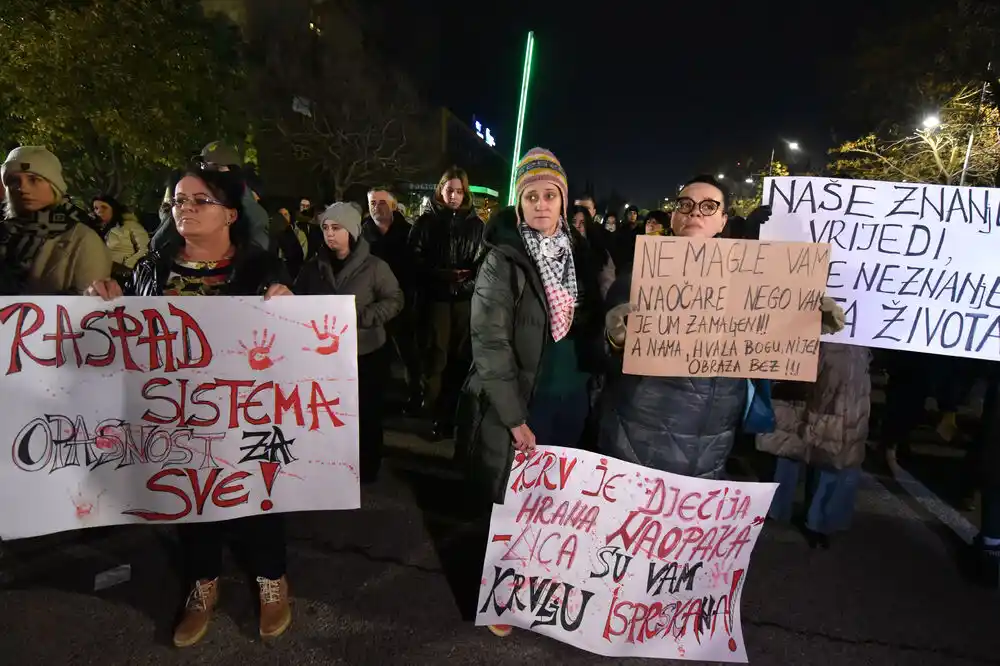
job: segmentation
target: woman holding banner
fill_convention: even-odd
[[[158,296],[276,296],[291,295],[288,277],[280,260],[250,243],[250,227],[241,203],[245,184],[232,172],[192,169],[173,175],[169,187],[173,225],[164,231],[164,243],[138,263],[126,288],[127,295]],[[193,586],[172,640],[177,647],[190,647],[203,638],[219,598],[218,579],[221,572],[223,543],[228,532],[238,558],[248,562],[258,584],[260,601],[259,632],[262,638],[275,638],[286,631],[292,620],[286,577],[286,543],[284,517],[279,513],[270,513],[218,523],[186,523],[177,526],[183,562]],[[117,281],[109,279],[96,281],[86,293],[110,300],[124,295]]]
[[[497,212],[488,224],[484,241],[485,255],[478,272],[471,307],[471,334],[474,364],[459,404],[456,446],[465,447],[471,467],[469,477],[485,501],[502,503],[516,451],[531,455],[536,445],[577,447],[590,409],[588,387],[591,374],[599,371],[603,352],[601,341],[601,297],[597,277],[599,266],[594,265],[585,239],[567,222],[567,177],[560,163],[551,152],[535,147],[518,163],[516,174],[517,206]],[[489,627],[499,637],[512,632],[507,625]]]
[[[744,417],[748,388],[747,379],[724,377],[657,377],[619,374],[608,378],[598,446],[600,451],[625,461],[680,475],[712,479],[722,478],[727,460]],[[696,238],[712,238],[722,235],[728,220],[726,209],[729,199],[723,184],[711,176],[703,175],[691,179],[680,192],[670,222],[674,236]],[[629,302],[632,276],[630,272],[620,276],[608,294],[609,311],[605,321],[608,341],[613,351],[621,354],[625,342],[627,316],[636,307]],[[824,297],[822,306],[824,327],[834,332],[843,328],[843,310],[830,299]]]

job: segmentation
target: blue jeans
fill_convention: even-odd
[[[588,387],[584,386],[568,394],[537,394],[533,397],[529,409],[528,425],[534,434],[538,445],[578,448],[590,409]]]
[[[807,509],[805,526],[809,529],[818,533],[827,534],[848,529],[852,520],[861,471],[859,467],[838,470],[831,470],[808,467],[806,483],[806,499]],[[774,478],[779,485],[772,501],[769,516],[774,519],[788,522],[791,518],[794,499],[800,471],[804,463],[786,458],[778,458]]]

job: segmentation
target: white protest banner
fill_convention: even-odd
[[[771,204],[772,216],[761,228],[761,239],[829,243],[832,251],[826,292],[845,307],[846,328],[829,339],[833,342],[1000,361],[1000,275],[991,238],[1000,234],[1000,189],[803,177],[765,179],[764,202]]]
[[[0,425],[0,497],[0,539],[20,538],[80,528],[120,524],[217,521],[262,513],[355,508],[359,507],[356,314],[353,297],[291,297],[271,298],[125,298],[110,302],[84,297],[0,297],[0,371],[5,416]]]
[[[677,476],[579,450],[540,446],[530,458],[517,454],[503,504],[494,506],[477,610],[476,625],[503,624],[529,629],[594,653],[609,656],[747,662],[740,617],[740,599],[752,551],[777,485],[727,482]]]

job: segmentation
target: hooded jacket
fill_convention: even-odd
[[[332,252],[325,245],[319,248],[317,254],[304,265],[293,288],[294,293],[302,295],[354,295],[357,314],[358,355],[362,356],[380,349],[386,342],[385,325],[402,311],[404,303],[402,290],[387,263],[371,254],[368,244],[363,238],[358,238],[354,247],[339,269],[335,272]]]
[[[679,475],[713,479],[721,478],[738,429],[741,425],[747,392],[746,380],[733,378],[658,377],[618,374],[610,376],[604,392],[605,399],[601,419],[598,447],[604,453],[626,461]],[[609,308],[628,302],[631,291],[631,271],[619,277],[608,293],[607,303]]]
[[[546,299],[539,271],[528,254],[517,228],[517,220],[513,207],[496,212],[489,222],[483,242],[483,258],[474,284],[470,328],[474,363],[459,403],[456,436],[459,448],[468,451],[469,476],[481,496],[502,504],[513,457],[510,429],[527,422],[531,399],[537,387],[544,352],[553,342]],[[575,312],[568,340],[575,345],[578,371],[593,373],[603,370],[602,330],[603,320],[596,269],[590,262],[590,250],[582,236],[570,227],[581,304]]]
[[[474,287],[476,263],[485,226],[471,205],[471,199],[467,199],[462,208],[455,211],[436,201],[432,203],[432,210],[418,218],[410,232],[409,241],[420,290],[433,302],[467,300],[471,298]],[[454,282],[449,275],[456,270],[468,271],[468,277]]]

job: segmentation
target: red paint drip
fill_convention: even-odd
[[[728,611],[726,619],[726,629],[729,634],[732,635],[735,623],[735,611],[737,608],[737,595],[742,578],[745,572],[744,568],[732,572],[731,588],[727,602],[728,607]],[[730,651],[736,651],[736,644],[735,640],[731,638],[729,642],[729,647]]]
[[[274,482],[280,469],[280,464],[273,462],[259,462],[267,494],[271,495]],[[273,503],[270,499],[266,499],[260,503],[262,511],[268,511],[273,508]]]

